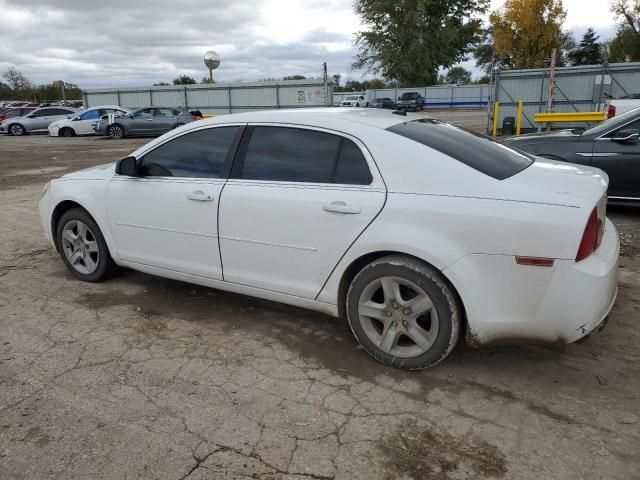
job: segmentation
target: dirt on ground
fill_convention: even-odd
[[[640,209],[610,209],[610,215],[619,228],[623,248],[619,295],[606,329],[591,336],[586,342],[559,347],[502,347],[474,349],[461,344],[443,364],[423,372],[404,372],[379,365],[357,346],[345,322],[313,312],[124,270],[105,283],[93,284],[78,282],[43,238],[36,207],[45,182],[66,172],[123,158],[148,139],[115,141],[92,138],[53,138],[33,136],[0,138],[0,448],[0,478],[183,479],[484,479],[640,479],[640,245]]]

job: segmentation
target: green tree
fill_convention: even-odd
[[[0,100],[11,100],[12,98],[13,91],[10,86],[4,83],[0,82]]]
[[[201,81],[199,82],[202,84],[214,84],[215,82],[215,81],[208,77],[202,77]]]
[[[438,69],[447,68],[464,59],[478,39],[481,23],[479,16],[487,11],[489,0],[356,0],[354,6],[356,12],[361,18],[366,30],[355,34],[355,44],[359,48],[352,67],[381,74],[386,80],[397,79],[401,85],[414,85],[435,84],[438,79]]]
[[[173,84],[176,85],[184,85],[197,84],[196,80],[189,76],[185,75],[182,75],[173,80]]]
[[[467,70],[462,66],[458,65],[450,68],[446,75],[444,79],[446,84],[467,84],[471,82],[471,72]]]
[[[593,65],[602,63],[603,59],[601,46],[598,42],[599,37],[593,28],[589,28],[583,36],[581,41],[577,48],[569,53],[569,59],[573,65]]]
[[[365,83],[366,83],[366,89],[381,89],[386,88],[386,84],[383,79],[375,78]]]
[[[640,0],[613,0],[611,3],[611,10],[619,21],[616,36],[611,42],[609,46],[609,62],[619,62],[640,61]]]
[[[170,84],[166,82],[157,82],[159,83],[154,83],[153,86],[169,86]]]
[[[341,75],[339,74],[333,74],[332,77],[335,88],[339,88],[340,86]]]
[[[545,59],[550,57],[553,49],[557,50],[561,53],[563,38],[561,27],[566,15],[563,5],[561,0],[507,0],[502,8],[491,13],[489,18],[491,24],[494,50],[498,58],[509,58],[509,66],[515,68],[533,68],[546,66]]]
[[[283,77],[283,80],[302,80],[307,78],[303,75],[299,75],[297,74],[295,75],[291,75]]]

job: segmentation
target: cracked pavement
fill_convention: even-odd
[[[623,249],[619,296],[607,328],[583,343],[559,347],[502,347],[473,349],[460,344],[443,364],[424,372],[403,372],[381,366],[358,348],[346,324],[318,313],[124,270],[106,283],[88,284],[74,280],[42,236],[36,206],[44,182],[65,172],[123,157],[146,140],[64,139],[30,136],[0,138],[0,447],[0,478],[183,479],[379,479],[544,478],[627,479],[640,477],[640,309],[639,210],[615,209],[610,214],[621,229]]]

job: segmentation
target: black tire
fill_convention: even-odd
[[[355,107],[360,107],[359,101],[358,103],[356,103]]]
[[[12,124],[8,127],[7,131],[9,135],[22,136],[26,135],[27,133],[26,129],[20,124],[15,123],[17,124]]]
[[[374,358],[382,363],[393,367],[411,370],[423,369],[434,366],[448,356],[458,342],[461,330],[463,311],[459,298],[452,288],[439,271],[416,259],[401,255],[391,255],[377,260],[364,267],[354,278],[347,293],[345,310],[350,327],[359,344]],[[394,331],[398,332],[405,328],[399,324],[409,325],[403,317],[409,310],[392,302],[395,309],[384,307],[384,314],[394,319],[398,316],[398,322],[387,320],[376,320],[359,313],[359,304],[362,297],[367,298],[367,292],[374,291],[376,282],[383,278],[390,278],[405,281],[418,287],[431,303],[428,313],[418,316],[413,322],[421,327],[428,326],[422,333],[432,333],[435,338],[425,351],[415,342],[411,346],[412,338],[396,332],[397,345],[389,350],[397,349],[420,350],[415,356],[395,355],[385,351],[370,338],[372,325],[379,323],[380,345],[387,327],[382,326],[382,322],[390,322],[396,326]],[[382,287],[373,295],[381,295]],[[410,345],[402,347],[401,342]],[[385,297],[384,306],[388,303]],[[415,331],[406,329],[405,332]]]
[[[56,237],[58,249],[63,261],[71,273],[79,279],[88,282],[98,282],[108,278],[115,272],[115,265],[109,251],[103,236],[98,226],[88,213],[83,208],[75,208],[69,210],[62,215],[56,226]],[[95,270],[88,273],[84,273],[75,266],[71,264],[67,256],[67,248],[64,246],[70,242],[63,240],[63,233],[67,225],[71,225],[80,222],[86,226],[91,237],[97,246],[98,252]]]
[[[66,137],[72,137],[76,136],[75,131],[72,129],[68,127],[64,127],[59,133],[59,136]]]
[[[108,126],[107,131],[108,136],[113,139],[122,139],[126,137],[124,128],[121,125],[117,124],[113,124]]]

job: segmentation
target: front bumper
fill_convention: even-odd
[[[50,190],[51,186],[44,192],[44,193],[38,205],[40,220],[44,233],[44,235],[48,242],[55,248],[55,243],[53,239],[53,235],[51,221],[51,195]]]
[[[555,259],[553,267],[524,266],[516,264],[514,257],[509,255],[487,255],[477,254],[465,256],[443,271],[457,288],[465,306],[469,327],[469,340],[474,344],[530,343],[561,344],[574,342],[587,335],[602,323],[615,303],[618,286],[618,267],[620,246],[616,228],[607,218],[603,240],[598,250],[589,257],[579,262]]]

